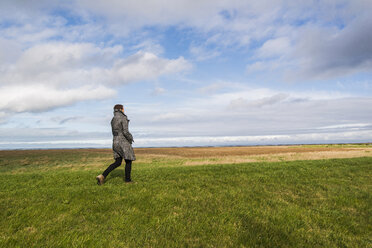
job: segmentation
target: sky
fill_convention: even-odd
[[[0,149],[43,148],[112,147],[111,122],[114,104],[123,104],[130,122],[129,129],[134,137],[134,147],[254,145],[372,142],[372,27],[372,0],[202,0],[198,1],[182,0],[68,0],[64,1],[48,0],[1,0],[0,5]]]

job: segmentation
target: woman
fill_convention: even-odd
[[[129,121],[127,117],[124,113],[124,107],[120,104],[116,104],[114,107],[114,116],[111,121],[112,132],[113,136],[113,153],[115,162],[108,167],[104,172],[96,177],[98,185],[102,185],[105,179],[111,171],[121,165],[123,158],[125,161],[125,182],[129,183],[132,182],[131,177],[131,167],[132,161],[136,160],[136,158],[131,144],[133,143],[133,138],[132,134],[128,131],[128,125]]]

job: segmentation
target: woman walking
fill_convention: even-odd
[[[125,162],[125,182],[129,183],[132,182],[131,177],[131,169],[132,161],[136,160],[136,158],[131,144],[133,143],[133,138],[132,134],[128,131],[128,125],[129,121],[127,117],[124,113],[124,107],[120,104],[116,104],[114,107],[114,116],[111,121],[112,132],[113,136],[113,154],[115,162],[110,165],[104,172],[96,177],[98,185],[102,185],[105,179],[111,171],[120,166],[124,158]]]

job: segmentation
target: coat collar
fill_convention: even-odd
[[[123,112],[117,109],[114,110],[114,115],[120,115],[120,114],[126,117],[127,117]]]

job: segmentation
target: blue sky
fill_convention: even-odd
[[[136,146],[187,146],[367,142],[372,142],[372,19],[369,13],[372,2],[367,0],[279,1],[213,0],[195,1],[181,0],[173,1],[107,0],[31,1],[14,0],[0,2],[0,149],[28,148],[111,147],[112,106],[118,103],[124,104]]]

